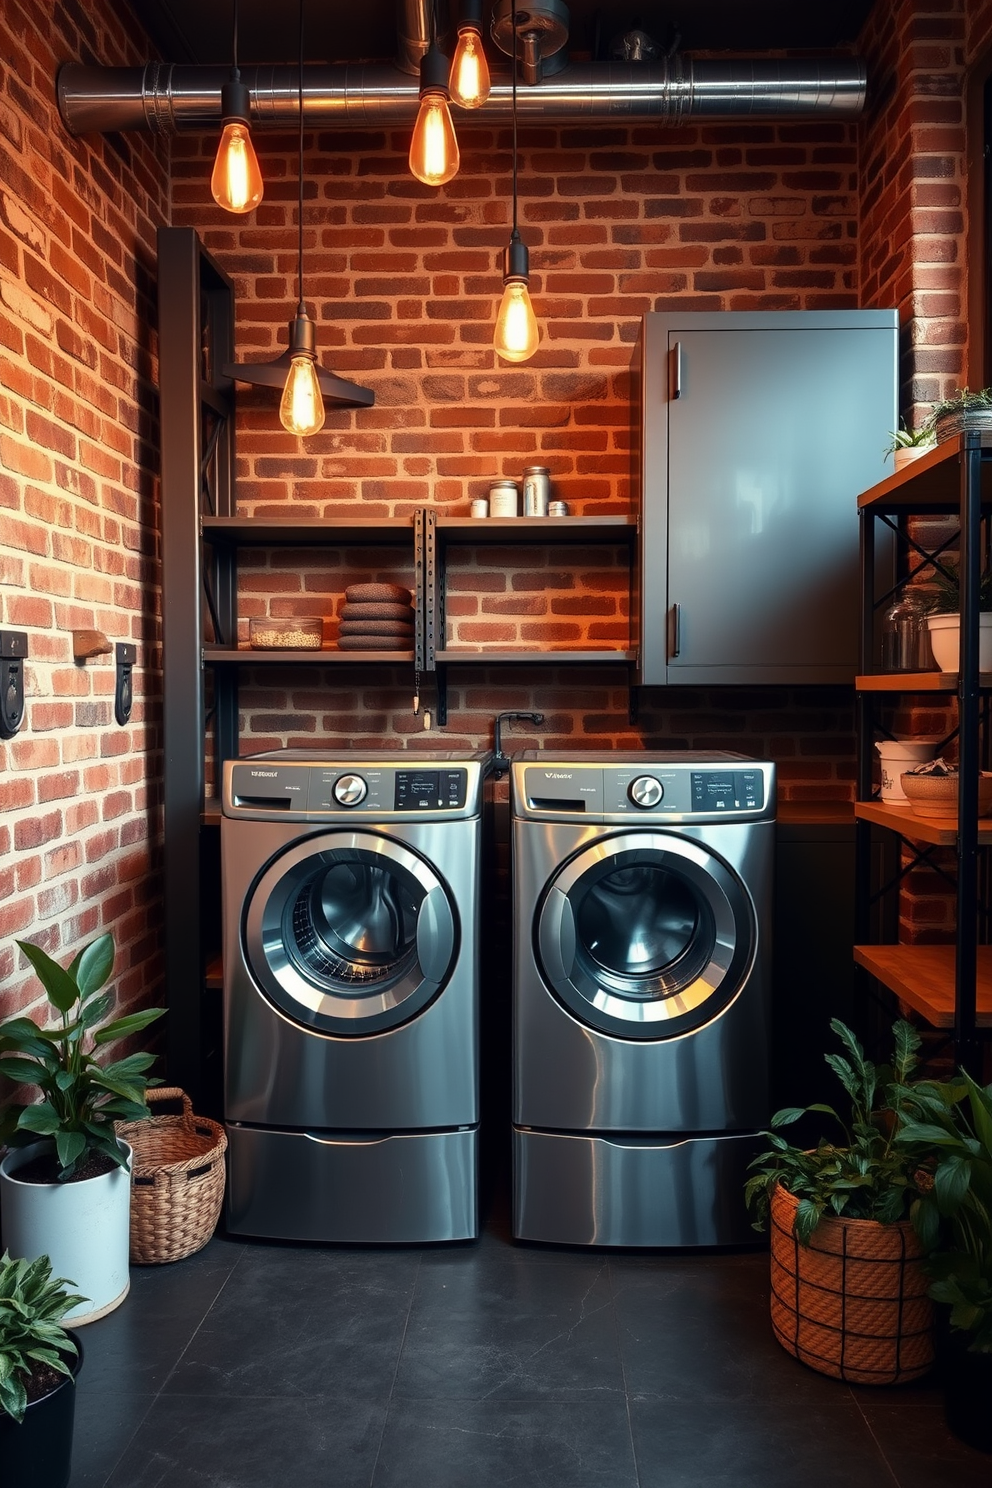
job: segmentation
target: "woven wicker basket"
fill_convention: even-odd
[[[886,1225],[873,1221],[830,1217],[822,1219],[807,1247],[800,1244],[793,1233],[798,1200],[779,1186],[771,1198],[771,1310],[773,1330],[779,1343],[799,1360],[821,1373],[853,1383],[886,1385],[907,1382],[925,1374],[933,1362],[933,1314],[919,1241],[908,1220]]]
[[[228,1142],[222,1126],[207,1118],[194,1116],[188,1096],[180,1088],[162,1087],[149,1090],[146,1097],[150,1106],[169,1100],[182,1102],[182,1113],[154,1115],[143,1121],[117,1124],[117,1132],[134,1148],[130,1213],[130,1258],[134,1263],[155,1264],[177,1261],[200,1250],[212,1236],[222,1207],[225,1183],[224,1155]]]

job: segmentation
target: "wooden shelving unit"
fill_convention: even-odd
[[[575,650],[549,648],[538,651],[524,649],[484,647],[474,648],[467,647],[447,648],[435,652],[435,661],[440,664],[480,664],[505,665],[509,664],[551,666],[556,665],[600,665],[606,663],[630,663],[636,660],[637,652],[632,650],[589,649]]]
[[[992,844],[992,820],[978,819],[978,777],[983,752],[987,755],[990,740],[983,738],[983,721],[989,714],[981,694],[992,689],[992,675],[978,672],[979,576],[989,559],[982,549],[982,520],[992,506],[992,433],[968,432],[945,442],[857,498],[862,520],[862,672],[857,678],[859,743],[857,821],[858,931],[854,962],[936,1028],[951,1030],[957,1060],[977,1076],[982,1068],[981,1035],[992,1026],[992,947],[979,941],[980,925],[987,926],[989,905],[980,900],[980,852]],[[905,519],[926,514],[958,514],[961,587],[961,666],[957,672],[882,673],[876,670],[876,615],[928,556],[905,532]],[[959,808],[955,819],[919,817],[907,806],[884,803],[872,798],[872,752],[876,707],[885,700],[912,693],[951,694],[958,699]],[[868,944],[872,895],[871,830],[880,826],[896,834],[922,862],[934,846],[953,850],[956,876],[956,928],[954,945]],[[877,598],[876,526],[884,523],[907,559],[895,586]],[[897,893],[902,874],[895,874],[890,890]]]
[[[342,651],[330,646],[317,649],[253,649],[248,647],[222,648],[206,646],[202,650],[203,663],[214,666],[251,665],[273,666],[318,665],[343,665],[370,664],[411,665],[414,657],[414,649],[396,650]]]

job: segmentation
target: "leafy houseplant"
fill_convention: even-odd
[[[73,1284],[54,1278],[47,1254],[32,1261],[11,1258],[6,1252],[0,1260],[0,1458],[4,1488],[65,1488],[70,1478],[75,1397],[74,1381],[83,1360],[79,1340],[61,1325],[66,1312],[83,1300],[65,1291]]]
[[[94,1320],[123,1302],[129,1287],[130,1148],[116,1136],[114,1121],[146,1117],[147,1072],[153,1057],[140,1052],[102,1065],[94,1055],[112,1040],[138,1032],[162,1014],[159,1008],[140,1011],[99,1026],[114,1004],[113,994],[101,991],[110,976],[114,958],[113,938],[107,933],[85,947],[65,970],[35,945],[18,942],[36,970],[59,1021],[45,1030],[23,1015],[0,1024],[0,1073],[16,1082],[40,1087],[41,1099],[32,1105],[13,1101],[0,1116],[0,1136],[12,1148],[0,1162],[0,1216],[3,1245],[13,1254],[31,1259],[47,1254],[57,1272],[70,1276],[88,1301],[74,1308],[69,1318],[75,1325]]]
[[[107,933],[85,947],[65,970],[35,944],[16,942],[35,969],[60,1023],[44,1030],[28,1017],[17,1017],[0,1024],[0,1074],[15,1082],[40,1088],[43,1100],[35,1103],[10,1103],[0,1116],[0,1139],[12,1146],[22,1146],[41,1137],[54,1137],[60,1181],[71,1181],[86,1153],[98,1154],[106,1160],[102,1166],[127,1164],[114,1132],[114,1121],[139,1119],[149,1114],[144,1095],[149,1083],[145,1075],[155,1056],[139,1052],[102,1066],[86,1046],[99,1047],[142,1030],[166,1011],[157,1007],[133,1013],[97,1028],[115,1002],[113,993],[98,994],[110,976],[114,960],[113,936]]]
[[[960,656],[960,585],[958,568],[952,562],[934,566],[934,578],[928,581],[931,589],[931,597],[927,607],[927,622],[934,659],[942,671],[953,671],[958,668]],[[992,666],[992,568],[981,574],[979,588],[979,671],[988,671]]]
[[[49,1257],[43,1256],[31,1262],[23,1259],[14,1260],[5,1252],[0,1261],[0,1410],[19,1423],[23,1421],[29,1397],[38,1398],[56,1388],[59,1381],[49,1379],[52,1374],[72,1378],[72,1371],[65,1358],[78,1356],[78,1348],[60,1322],[66,1313],[83,1298],[67,1293],[66,1288],[72,1284],[53,1276]]]
[[[756,1214],[755,1229],[765,1228],[772,1191],[779,1184],[799,1200],[794,1231],[801,1244],[807,1245],[825,1213],[889,1224],[907,1216],[917,1191],[914,1175],[919,1165],[905,1145],[895,1142],[895,1119],[906,1097],[906,1081],[915,1067],[920,1040],[914,1029],[901,1019],[894,1024],[894,1067],[877,1067],[868,1060],[851,1030],[835,1018],[830,1025],[849,1055],[827,1054],[824,1059],[840,1080],[851,1101],[851,1118],[846,1124],[833,1107],[821,1104],[780,1110],[772,1118],[768,1149],[749,1164],[755,1171],[746,1184],[745,1197]],[[813,1150],[790,1145],[778,1132],[810,1112],[827,1115],[839,1124],[844,1140],[839,1143],[822,1138]]]
[[[967,387],[958,389],[952,397],[941,401],[934,406],[923,427],[932,431],[938,444],[968,428],[992,428],[992,388],[986,388],[973,392]]]
[[[845,1024],[833,1019],[831,1026],[847,1052],[824,1056],[849,1096],[852,1111],[846,1123],[830,1105],[783,1109],[773,1116],[768,1148],[753,1160],[745,1193],[756,1214],[755,1228],[771,1225],[771,1314],[774,1334],[785,1350],[821,1373],[861,1384],[895,1384],[918,1378],[928,1370],[933,1360],[932,1310],[922,1265],[922,1248],[907,1215],[919,1191],[919,1158],[914,1148],[896,1142],[895,1133],[920,1041],[914,1030],[901,1020],[895,1023],[893,1066],[875,1067]],[[822,1138],[812,1150],[792,1145],[779,1132],[812,1111],[827,1116],[840,1127],[841,1141]]]
[[[895,456],[896,469],[907,456],[905,452],[912,452],[911,458],[936,446],[936,438],[933,430],[927,423],[914,430],[909,429],[902,419],[900,429],[890,432],[890,443],[885,447],[884,454]]]

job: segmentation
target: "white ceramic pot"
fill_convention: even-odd
[[[943,672],[956,672],[959,666],[960,648],[959,636],[960,616],[957,612],[931,615],[926,618],[931,646],[937,667]],[[992,671],[992,613],[982,613],[979,617],[979,669],[983,672]]]
[[[939,740],[935,738],[925,739],[877,740],[875,745],[880,761],[881,796],[882,802],[905,802],[907,798],[901,783],[901,775],[913,765],[932,759]]]
[[[66,1315],[66,1323],[76,1326],[89,1323],[117,1308],[129,1290],[130,1169],[132,1153],[128,1144],[121,1143],[129,1166],[74,1183],[29,1183],[17,1179],[17,1170],[32,1159],[55,1151],[55,1143],[48,1139],[9,1152],[0,1164],[0,1207],[2,1211],[2,1245],[13,1257],[33,1259],[46,1253],[50,1258],[53,1274],[71,1280],[74,1290],[88,1299]]]

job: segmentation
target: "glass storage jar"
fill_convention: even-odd
[[[885,612],[882,630],[882,670],[887,671],[919,671],[931,666],[924,605],[921,598],[907,591]]]

